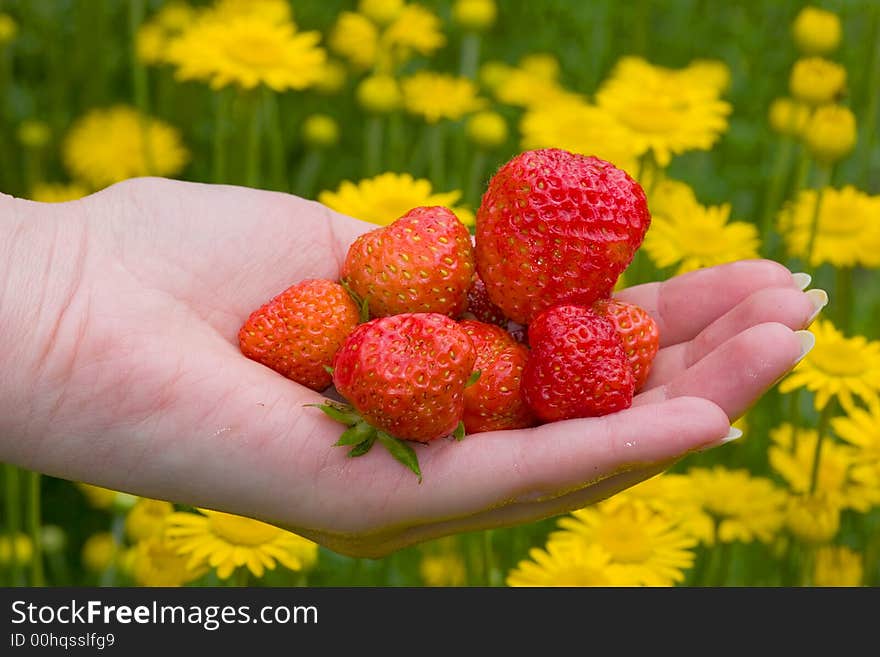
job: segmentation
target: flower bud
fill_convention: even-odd
[[[768,115],[770,125],[773,130],[780,134],[793,137],[798,137],[802,134],[810,115],[809,108],[803,104],[788,97],[781,97],[775,99],[771,104]]]
[[[802,58],[796,62],[791,72],[789,83],[791,93],[795,98],[813,106],[834,102],[844,93],[847,78],[846,70],[838,64],[819,57]]]
[[[359,12],[380,26],[386,26],[395,20],[400,14],[404,6],[404,0],[360,0],[358,7]]]
[[[857,136],[855,115],[847,108],[837,105],[826,105],[816,109],[805,127],[803,138],[811,156],[819,163],[827,166],[847,156],[854,148]]]
[[[792,25],[793,36],[798,49],[804,54],[813,55],[827,54],[835,50],[839,46],[842,31],[839,17],[832,12],[814,7],[805,7],[799,12]]]
[[[305,142],[309,147],[316,148],[325,148],[334,146],[339,142],[340,132],[338,123],[330,116],[323,114],[314,114],[307,117],[304,121],[302,127],[302,135]]]
[[[494,24],[497,17],[497,8],[494,0],[457,0],[452,7],[452,17],[455,24],[467,31],[480,32],[487,30]]]
[[[506,141],[508,134],[507,125],[504,119],[500,114],[490,111],[484,111],[471,115],[466,124],[465,129],[468,139],[482,149],[489,150],[499,147]]]
[[[401,91],[397,81],[394,77],[386,75],[375,75],[366,78],[360,83],[356,91],[356,98],[361,107],[371,113],[384,114],[392,112],[400,107],[402,100]]]

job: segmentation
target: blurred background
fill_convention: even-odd
[[[253,186],[311,197],[351,216],[385,225],[416,205],[447,204],[469,226],[491,172],[522,149],[556,147],[607,158],[637,178],[647,191],[654,222],[622,284],[635,284],[742,258],[767,257],[812,276],[812,286],[828,290],[832,301],[812,327],[818,345],[800,365],[736,424],[746,432],[740,441],[680,460],[670,471],[590,508],[529,525],[457,536],[409,548],[379,561],[346,558],[261,522],[37,475],[4,464],[0,526],[0,584],[10,585],[609,586],[880,585],[880,145],[880,4],[866,0],[711,2],[704,0],[565,1],[405,0],[0,0],[0,192],[44,202],[72,201],[126,178],[145,175]]]

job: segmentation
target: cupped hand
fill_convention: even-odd
[[[15,303],[9,270],[3,307],[20,308],[8,339],[25,346],[14,355],[0,356],[0,367],[15,366],[12,389],[0,393],[0,459],[46,473],[142,495],[259,518],[289,529],[343,554],[376,557],[420,541],[458,532],[524,523],[583,507],[651,477],[690,452],[722,444],[735,420],[798,361],[810,345],[809,334],[795,333],[810,323],[817,306],[783,265],[759,260],[732,263],[621,291],[617,296],[646,308],[660,325],[661,345],[649,382],[628,410],[604,417],[564,421],[526,430],[490,432],[416,447],[424,478],[422,482],[382,449],[351,459],[344,448],[333,447],[341,427],[310,406],[323,397],[240,355],[236,332],[251,311],[288,286],[305,278],[337,278],[349,243],[374,226],[334,213],[322,205],[284,194],[158,179],[141,179],[124,182],[80,201],[56,206],[15,202],[21,235],[50,233],[40,254],[27,254],[27,239],[16,241],[11,266],[31,267],[27,299]]]

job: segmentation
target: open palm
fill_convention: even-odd
[[[60,299],[57,309],[43,308],[35,336],[47,336],[33,350],[41,355],[29,380],[27,421],[16,424],[17,441],[4,447],[3,458],[38,471],[144,495],[256,517],[290,529],[345,554],[375,556],[444,534],[525,522],[582,507],[647,478],[693,450],[719,444],[736,418],[798,361],[805,341],[793,331],[808,325],[815,307],[783,266],[767,261],[739,262],[625,290],[618,295],[647,309],[659,323],[662,344],[650,380],[630,409],[607,417],[558,422],[532,429],[474,434],[459,442],[444,440],[416,448],[424,475],[423,483],[382,449],[353,460],[334,444],[341,427],[308,405],[321,396],[240,355],[236,334],[250,311],[302,278],[337,278],[348,246],[358,234],[375,227],[293,196],[234,187],[139,179],[121,184],[63,208],[78,237],[65,247],[77,254],[65,279],[48,282],[70,292],[45,296]]]

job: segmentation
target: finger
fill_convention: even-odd
[[[817,289],[804,293],[792,287],[780,288],[767,288],[757,291],[709,325],[693,339],[662,349],[655,357],[647,383],[642,390],[646,391],[668,382],[703,358],[729,339],[750,328],[761,323],[776,322],[795,330],[806,328],[828,301],[828,296],[823,290]]]
[[[657,322],[660,334],[661,347],[675,344],[692,339],[706,327],[756,291],[770,287],[788,287],[797,288],[798,284],[789,270],[780,264],[769,260],[744,260],[686,273],[663,282],[640,285],[623,290],[614,295],[621,300],[636,304],[649,312]]]
[[[794,332],[787,326],[777,323],[765,323],[752,327],[728,340],[690,367],[668,382],[636,396],[633,406],[650,405],[680,396],[699,396],[712,401],[724,410],[729,418],[738,418],[768,389],[786,373],[791,370],[814,343],[813,335],[807,331]]]

